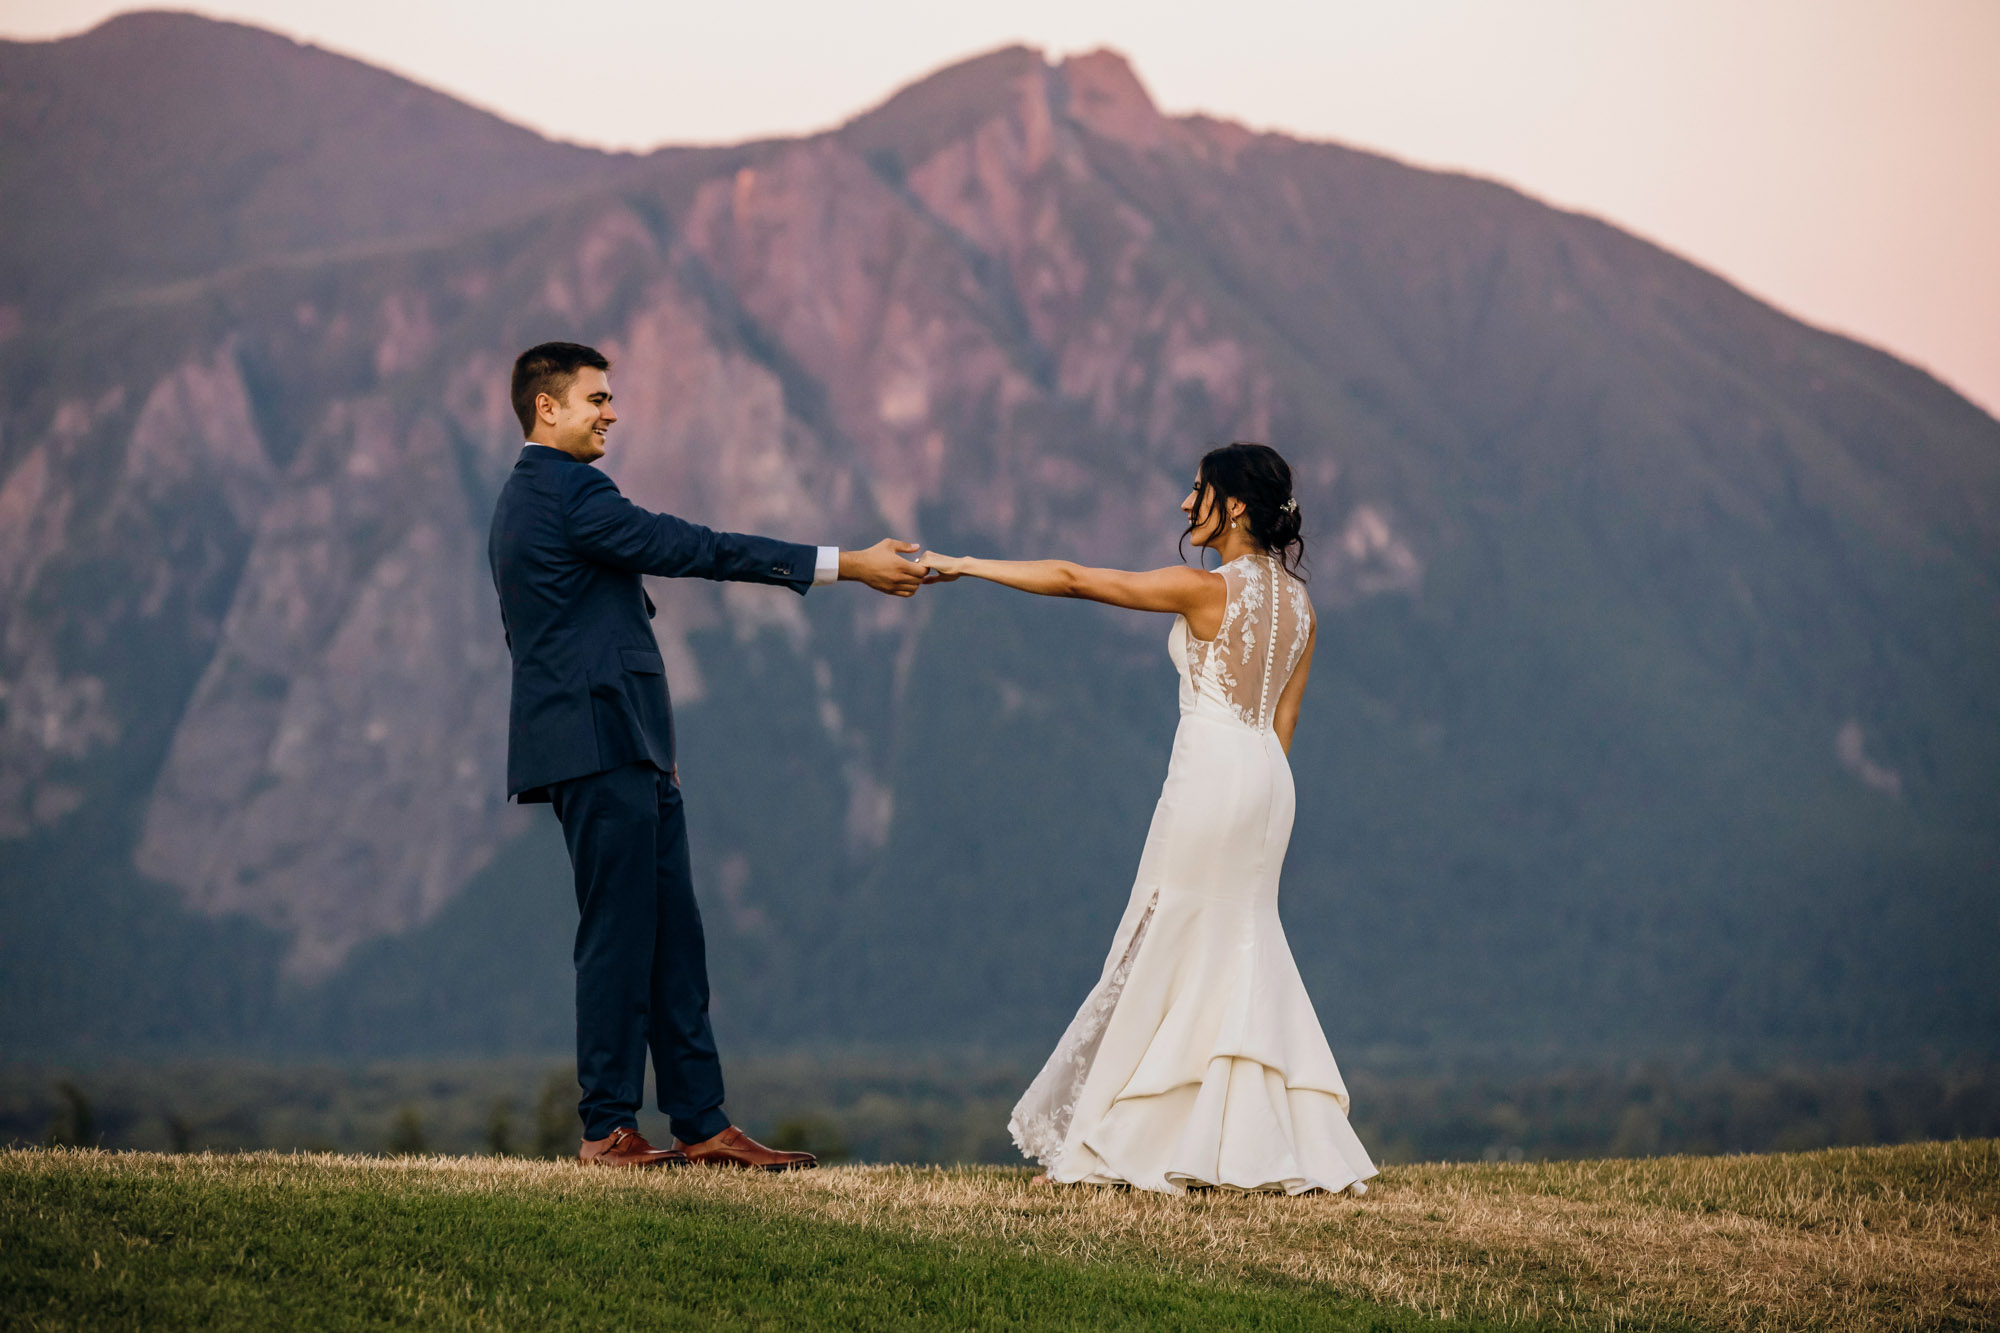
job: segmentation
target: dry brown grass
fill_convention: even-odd
[[[1185,1200],[1107,1190],[1034,1188],[1022,1173],[860,1169],[825,1172],[781,1182],[774,1192],[823,1217],[917,1232],[1002,1238],[1035,1253],[1132,1260],[1190,1275],[1280,1276],[1445,1316],[1467,1314],[1596,1328],[1688,1324],[1727,1329],[1939,1329],[2000,1327],[2000,1142],[1987,1140],[1789,1155],[1512,1165],[1432,1165],[1388,1169],[1363,1200],[1207,1195]]]
[[[260,1178],[279,1188],[303,1175],[358,1173],[448,1192],[549,1192],[585,1200],[604,1191],[651,1190],[883,1231],[1008,1245],[1030,1255],[1130,1262],[1188,1277],[1272,1279],[1321,1287],[1434,1314],[1591,1328],[1697,1327],[1727,1329],[1964,1329],[2000,1327],[2000,1141],[1984,1140],[1785,1155],[1506,1165],[1427,1165],[1386,1169],[1365,1199],[1211,1195],[1177,1198],[1103,1189],[1033,1187],[1025,1170],[843,1167],[774,1178],[695,1170],[632,1177],[559,1165],[478,1159],[364,1159],[325,1157],[180,1158],[98,1154],[5,1154],[0,1170],[77,1169]]]

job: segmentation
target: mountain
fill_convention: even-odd
[[[211,1048],[362,1053],[559,1046],[568,1032],[567,887],[550,817],[502,802],[506,665],[481,545],[492,498],[518,446],[504,381],[519,347],[560,336],[606,349],[623,417],[604,465],[636,500],[716,525],[856,545],[890,532],[944,548],[1146,565],[1174,560],[1178,501],[1205,445],[1246,436],[1273,442],[1297,467],[1322,633],[1294,762],[1300,801],[1283,911],[1336,1050],[1583,1060],[1672,1052],[1894,1058],[1996,1050],[2000,831],[2000,425],[1927,375],[1871,348],[1805,326],[1651,244],[1492,183],[1157,109],[1121,57],[1001,50],[935,74],[826,135],[626,159],[549,143],[358,64],[230,24],[142,14],[63,42],[0,47],[0,71],[33,70],[39,110],[5,95],[6,155],[101,201],[65,230],[41,199],[0,248],[13,305],[0,358],[15,392],[0,409],[0,989],[0,1044],[14,1052]],[[959,584],[914,599],[656,582],[723,1030],[731,1042],[1046,1045],[1094,974],[1129,885],[1175,722],[1161,622]],[[108,79],[142,44],[173,77]],[[210,95],[250,54],[271,75]],[[315,207],[335,178],[346,212]]]
[[[526,212],[616,175],[627,159],[552,141],[398,77],[262,30],[178,13],[139,13],[116,17],[80,37],[47,43],[0,42],[0,177],[8,182],[9,207],[0,216],[0,307],[10,308],[9,324],[45,319],[90,299],[189,279],[248,263],[462,229]]]

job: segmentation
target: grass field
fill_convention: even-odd
[[[1787,1155],[1388,1168],[1365,1198],[1184,1197],[1031,1186],[1025,1169],[844,1167],[775,1178],[703,1170],[642,1174],[582,1171],[568,1164],[485,1158],[163,1155],[56,1149],[0,1152],[0,1324],[29,1328],[123,1327],[814,1328],[1352,1328],[1967,1329],[2000,1327],[2000,1140],[1978,1140]]]

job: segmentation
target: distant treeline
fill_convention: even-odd
[[[1517,1076],[1363,1075],[1351,1080],[1354,1124],[1379,1161],[1519,1160],[1776,1151],[2000,1135],[2000,1066],[1895,1070],[1875,1068],[1677,1069],[1656,1065],[1617,1070],[1550,1071]],[[87,1069],[0,1065],[0,1141],[184,1152],[261,1149],[567,1156],[576,1148],[575,1086],[569,1068],[556,1059],[382,1063],[363,1067],[205,1062],[106,1065]],[[730,1108],[751,1133],[831,1160],[934,1163],[1019,1161],[1005,1130],[1007,1112],[1032,1070],[1011,1062],[969,1056],[774,1057],[741,1062],[730,1071]],[[659,1142],[669,1137],[663,1119],[649,1112],[641,1127]]]
[[[1657,1065],[1630,1069],[1557,1071],[1522,1077],[1356,1077],[1351,1083],[1354,1123],[1365,1141],[1383,1161],[1530,1160],[1789,1151],[2000,1135],[2000,1066],[1898,1072],[1866,1068],[1678,1071]]]

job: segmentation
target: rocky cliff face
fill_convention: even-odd
[[[86,299],[19,283],[21,320],[0,354],[22,392],[0,419],[0,835],[39,855],[82,836],[205,916],[248,917],[279,931],[293,982],[337,979],[359,945],[433,923],[529,826],[501,801],[507,672],[482,550],[487,511],[519,441],[503,395],[513,352],[548,336],[589,340],[611,355],[622,417],[605,466],[636,501],[720,526],[856,545],[883,535],[1129,565],[1172,560],[1178,500],[1204,444],[1268,438],[1298,469],[1323,617],[1314,739],[1301,739],[1299,875],[1349,888],[1288,900],[1312,980],[1365,978],[1436,1026],[1499,1003],[1531,1026],[1610,987],[1675,1032],[1699,1028],[1707,1000],[1650,1001],[1695,982],[1778,1023],[1799,1021],[1887,929],[1913,960],[1946,924],[1942,991],[1908,1011],[1973,1032],[1993,1016],[1969,985],[2000,797],[2000,737],[1983,711],[2000,657],[2000,426],[1915,371],[1789,320],[1651,246],[1490,185],[1157,110],[1122,59],[1011,49],[945,71],[826,136],[620,162],[533,141],[443,104],[379,172],[358,153],[376,122],[333,116],[350,144],[317,147],[368,198],[414,161],[436,168],[436,198],[314,232],[149,260]],[[838,1035],[909,1035],[911,1004],[982,1033],[981,994],[1045,1021],[1087,969],[1133,852],[1170,715],[1151,623],[939,589],[912,602],[675,582],[654,589],[675,701],[709,743],[714,842],[700,849],[723,970]],[[549,156],[573,176],[562,198],[483,220],[487,166]],[[1812,899],[1836,911],[1773,993],[1752,960],[1796,951],[1797,913]],[[0,57],[58,74],[107,46],[98,34]],[[285,214],[300,148],[263,171],[264,214]],[[46,74],[54,124],[97,82]],[[176,19],[170,29],[202,59],[218,25]],[[1012,936],[998,979],[963,960]],[[256,137],[240,107],[221,117],[223,146]],[[348,77],[280,42],[330,87]],[[1927,925],[1892,890],[1918,883]]]

